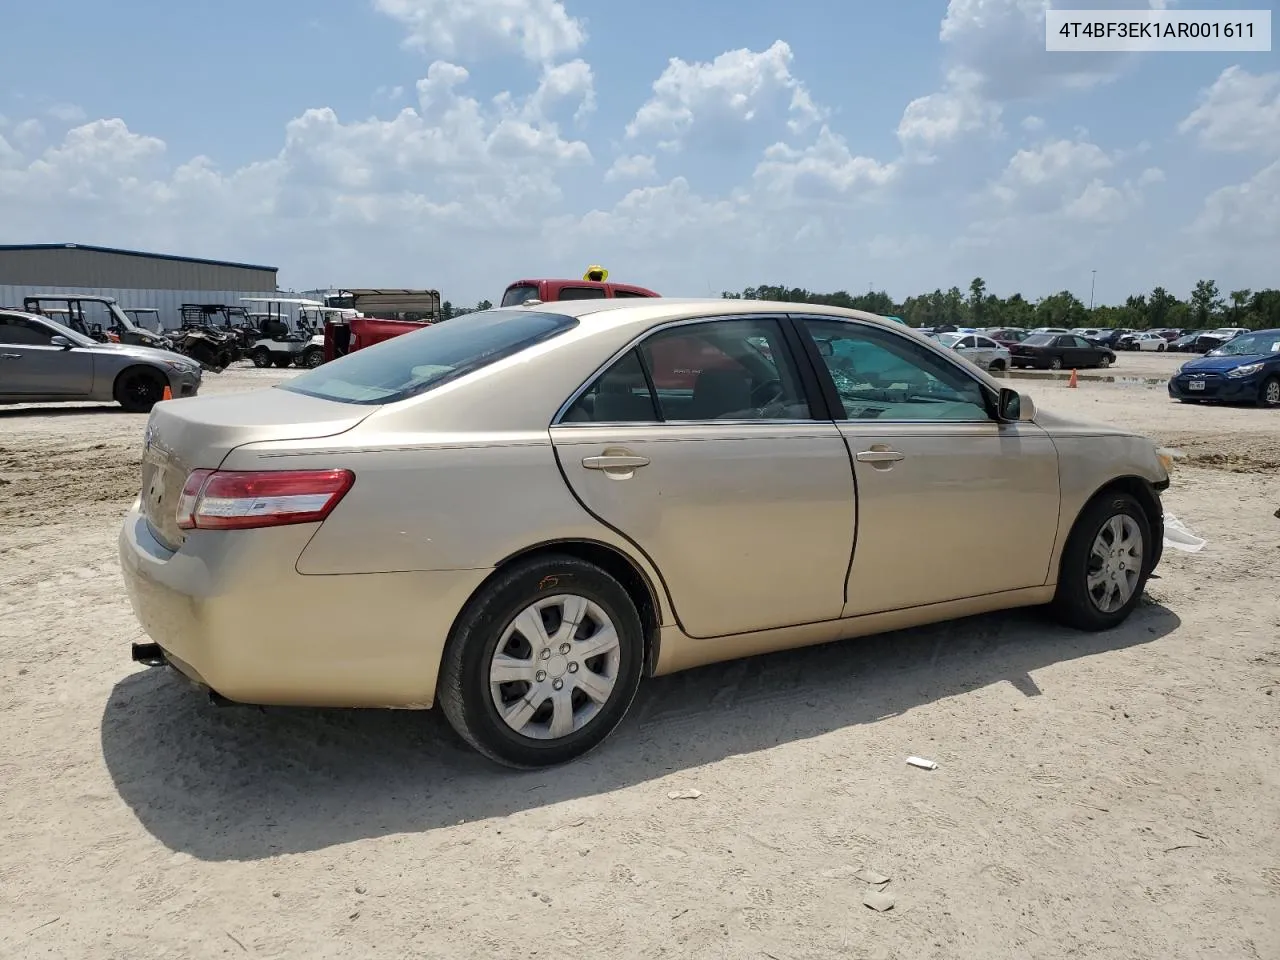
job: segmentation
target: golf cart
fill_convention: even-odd
[[[124,308],[123,311],[133,322],[136,327],[164,336],[164,326],[160,319],[159,309],[146,307]]]
[[[266,309],[262,311],[247,311],[250,319],[258,319],[258,338],[249,351],[249,357],[258,368],[273,367],[284,368],[296,363],[301,366],[304,353],[311,344],[313,332],[306,323],[302,308],[324,308],[324,304],[314,300],[279,298],[241,298],[243,303],[261,305]],[[289,321],[288,306],[299,307],[298,320],[296,326]]]
[[[101,342],[114,342],[169,350],[173,349],[172,341],[168,338],[140,327],[120,308],[114,298],[76,294],[42,294],[25,297],[22,305],[25,312],[49,316],[78,332]],[[67,311],[65,320],[59,312],[60,309]]]

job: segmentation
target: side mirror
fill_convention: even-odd
[[[1008,388],[1002,388],[999,393],[998,400],[998,418],[1004,422],[1030,422],[1034,420],[1036,411],[1034,402],[1030,397]]]
[[[71,341],[65,337],[60,335],[55,335],[51,337],[49,342],[51,346],[59,347],[65,349],[71,349],[73,345]]]

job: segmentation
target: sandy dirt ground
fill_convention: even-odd
[[[80,958],[774,958],[1280,958],[1280,518],[1280,413],[1171,404],[1161,387],[1033,382],[1028,389],[1043,408],[1136,427],[1187,452],[1165,504],[1210,543],[1199,555],[1168,552],[1144,604],[1123,628],[1100,636],[1071,633],[1025,611],[708,668],[649,683],[612,741],[581,762],[553,771],[513,776],[463,749],[436,713],[215,709],[169,672],[135,668],[127,649],[143,637],[122,594],[114,546],[120,515],[135,492],[144,418],[105,408],[0,409],[0,957]],[[280,381],[280,372],[237,369],[207,379],[206,394]],[[864,867],[888,877],[895,908],[881,914],[864,906]],[[1173,358],[1123,358],[1126,367],[1172,369]],[[904,764],[912,753],[939,761],[931,773]],[[668,799],[691,787],[698,799]]]

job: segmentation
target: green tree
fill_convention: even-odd
[[[1229,295],[1232,303],[1232,323],[1238,326],[1247,326],[1245,319],[1252,291],[1247,289],[1231,291]]]
[[[969,286],[970,295],[968,302],[969,314],[972,324],[976,326],[982,326],[986,325],[987,310],[986,287],[984,280],[980,277],[974,277]]]
[[[1085,326],[1088,321],[1088,311],[1084,304],[1068,290],[1064,290],[1038,301],[1035,308],[1035,320],[1037,326],[1066,328],[1071,329]]]
[[[1200,327],[1209,327],[1224,308],[1225,304],[1213,280],[1199,280],[1190,296],[1191,314],[1194,322]]]
[[[1148,304],[1147,315],[1147,328],[1171,326],[1170,315],[1174,306],[1180,302],[1163,287],[1156,287],[1151,293]]]
[[[492,309],[493,306],[490,300],[484,299],[479,302],[474,309],[474,310],[478,312]]]
[[[455,315],[453,304],[449,301],[445,301],[441,304],[440,313],[440,318],[442,321],[452,319]]]

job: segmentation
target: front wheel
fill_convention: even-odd
[[[1063,360],[1059,357],[1055,357],[1051,359],[1049,366],[1051,370],[1061,370],[1063,367]]]
[[[532,769],[566,762],[581,756],[602,742],[619,724],[632,703],[642,675],[644,632],[635,606],[624,588],[604,570],[572,557],[556,555],[519,563],[496,576],[468,605],[451,632],[443,658],[437,698],[450,724],[464,740],[487,757],[509,767]]]
[[[116,382],[113,393],[116,400],[127,413],[148,413],[163,397],[163,392],[166,385],[160,374],[153,370],[140,369],[128,371]]]
[[[324,351],[315,347],[305,352],[301,357],[298,365],[312,370],[324,363]]]
[[[271,366],[272,360],[270,352],[265,348],[258,348],[252,351],[251,358],[256,368],[267,368]]]
[[[1258,400],[1258,405],[1263,407],[1274,408],[1280,407],[1280,376],[1273,375],[1266,380],[1260,389]]]
[[[1099,366],[1104,369],[1108,368],[1111,364],[1111,358],[1105,355],[1100,358],[1099,362]]]
[[[1117,491],[1100,495],[1088,504],[1080,515],[1068,539],[1061,559],[1057,589],[1051,609],[1063,624],[1087,631],[1100,631],[1115,627],[1126,619],[1139,602],[1150,572],[1148,562],[1152,554],[1151,525],[1140,503],[1131,495]]]

